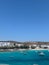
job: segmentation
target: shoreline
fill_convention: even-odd
[[[18,49],[21,50],[49,50],[49,49]]]
[[[49,51],[49,49],[18,49],[16,50],[0,50],[0,52],[12,52],[21,51],[19,52],[28,51],[37,51],[42,50],[40,51],[45,50]]]

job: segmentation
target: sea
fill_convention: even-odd
[[[7,52],[0,52],[0,65],[49,65],[49,50],[27,50],[21,51],[17,50],[19,51]]]

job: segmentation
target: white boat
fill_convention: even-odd
[[[39,52],[40,57],[41,56],[44,56],[45,55],[44,52]]]

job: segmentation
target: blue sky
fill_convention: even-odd
[[[49,0],[0,0],[0,40],[9,40],[24,41],[49,41]]]

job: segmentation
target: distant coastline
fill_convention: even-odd
[[[11,41],[0,41],[0,51],[11,51],[24,50],[49,50],[49,42],[23,42]]]

